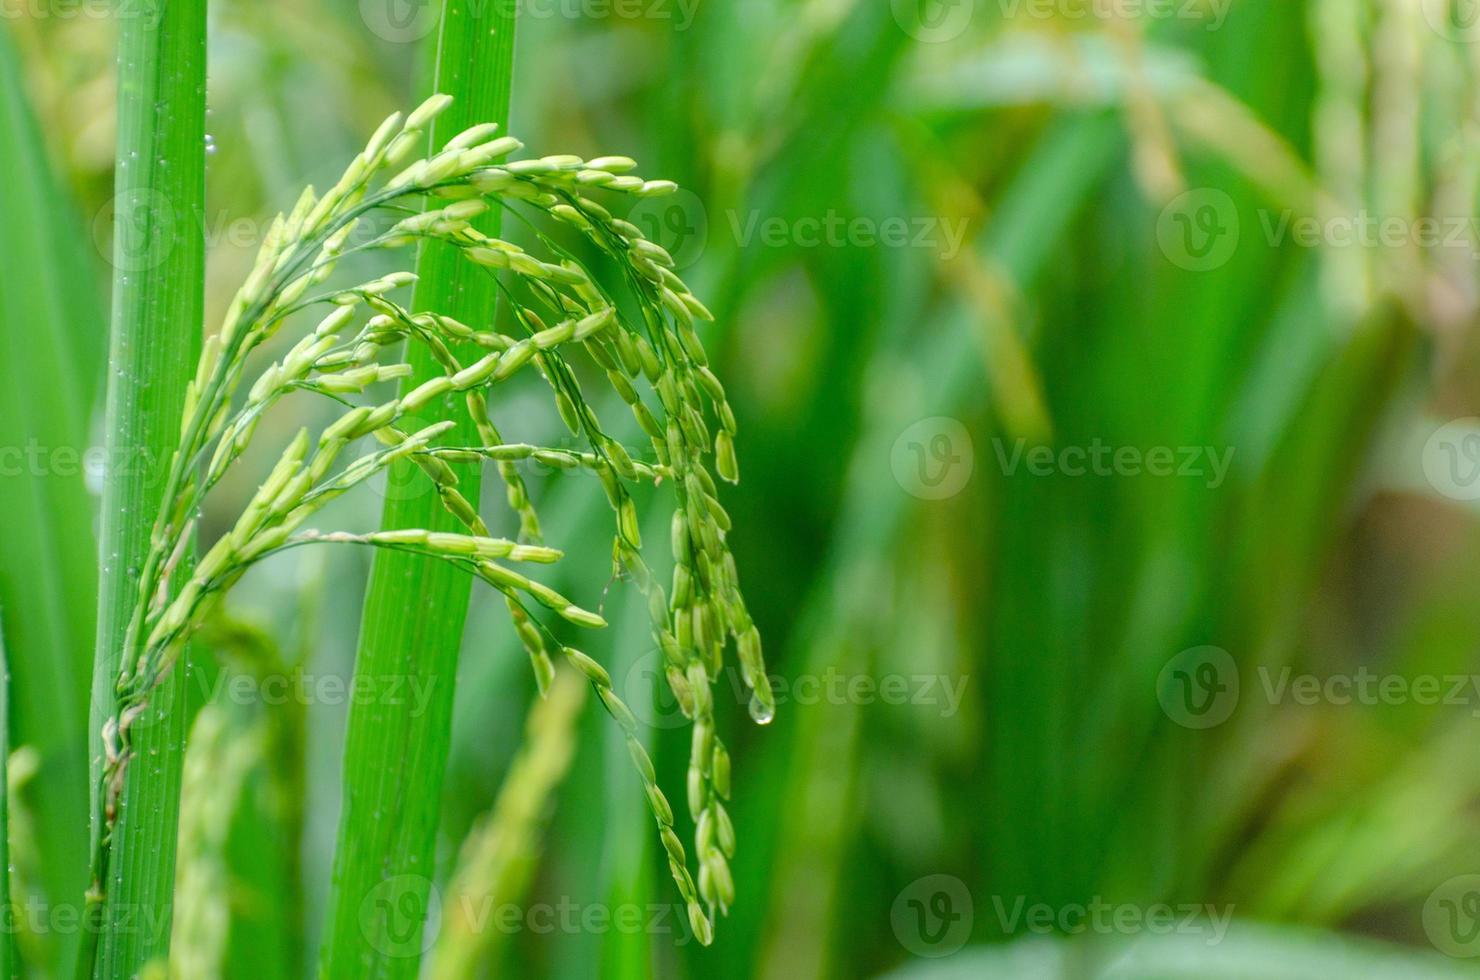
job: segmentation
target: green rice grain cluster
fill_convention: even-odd
[[[755,720],[767,723],[775,710],[757,632],[747,612],[726,538],[731,521],[718,500],[715,477],[737,481],[734,416],[695,327],[713,317],[676,274],[671,255],[594,199],[599,193],[646,197],[671,193],[675,184],[638,178],[628,158],[555,156],[507,162],[522,145],[485,124],[466,130],[428,158],[411,160],[430,123],[452,100],[436,95],[410,114],[388,118],[336,184],[321,196],[309,187],[289,214],[278,216],[219,332],[207,343],[188,393],[179,449],[171,464],[118,680],[118,710],[106,725],[102,840],[94,859],[92,901],[100,902],[117,806],[131,752],[130,728],[193,634],[250,566],[276,553],[313,543],[347,543],[412,552],[451,563],[501,592],[543,692],[554,676],[553,658],[563,657],[581,671],[624,732],[693,928],[703,942],[712,940],[714,916],[732,904],[735,832],[724,802],[730,794],[729,757],[715,727],[712,690],[733,637]],[[541,524],[516,464],[524,460],[594,472],[613,511],[615,569],[645,590],[669,687],[693,726],[686,798],[695,833],[697,881],[632,713],[617,695],[604,666],[557,640],[540,617],[548,613],[582,627],[604,627],[604,619],[514,567],[556,562],[562,553],[543,544]],[[446,242],[495,279],[517,327],[510,333],[428,312],[413,312],[394,298],[416,278],[403,272],[345,288],[326,285],[337,264],[352,252],[413,246],[428,240]],[[246,450],[266,410],[295,390],[317,393],[345,410],[316,436],[300,430],[232,527],[191,567],[186,561],[204,499]],[[315,531],[306,525],[324,506],[405,458],[415,464],[466,533],[437,533],[415,528],[364,534]],[[614,262],[632,298],[627,310],[571,255],[540,234],[544,257],[480,233],[470,222],[490,207],[542,216],[573,228]],[[505,441],[489,410],[488,391],[526,369],[547,382],[560,417],[585,448],[576,450]],[[629,488],[643,481],[672,491],[673,580],[665,589],[642,558],[637,509]],[[649,439],[652,457],[642,460],[606,433],[569,360],[582,352],[593,360]],[[492,461],[520,527],[519,541],[493,537],[473,502],[461,495],[450,462]],[[397,357],[406,344],[423,344],[445,372],[396,398],[375,403],[366,389],[412,373]],[[315,327],[247,384],[247,360],[300,312],[315,307],[326,310]],[[444,412],[460,398],[477,426],[479,445],[443,445],[452,419],[414,428],[407,420]],[[355,229],[372,212],[406,215],[381,234],[350,245]],[[378,447],[345,463],[352,446],[368,436]],[[452,355],[470,342],[485,353],[469,364]]]

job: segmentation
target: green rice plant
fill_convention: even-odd
[[[730,525],[706,457],[724,479],[735,480],[734,417],[695,328],[710,313],[672,270],[672,257],[592,197],[598,191],[641,199],[672,192],[675,184],[636,177],[630,158],[558,156],[503,162],[522,145],[490,124],[474,124],[429,156],[412,159],[434,119],[453,102],[439,93],[406,117],[388,117],[335,185],[321,195],[307,188],[292,211],[274,220],[253,268],[185,387],[178,439],[139,578],[113,689],[117,705],[103,726],[104,756],[90,897],[95,905],[110,900],[121,882],[114,865],[126,788],[144,766],[136,764],[167,694],[192,638],[250,568],[275,555],[315,543],[349,544],[425,557],[484,582],[503,595],[543,687],[552,679],[556,656],[580,670],[624,732],[696,935],[709,942],[715,917],[735,899],[729,864],[736,836],[724,803],[730,792],[729,756],[715,729],[711,689],[733,636],[757,721],[770,721],[775,705],[726,538]],[[602,627],[604,619],[510,565],[549,564],[562,556],[555,548],[493,537],[451,465],[524,461],[595,474],[615,515],[612,570],[642,588],[667,665],[668,683],[694,724],[687,791],[698,868],[697,885],[674,827],[674,813],[635,732],[638,724],[598,662],[558,640],[537,610],[584,628]],[[344,287],[327,282],[343,258],[362,253],[415,246],[425,241],[444,243],[466,264],[491,278],[509,303],[515,334],[434,312],[415,312],[392,298],[417,277],[401,271]],[[249,447],[265,412],[296,394],[322,396],[345,410],[314,438],[301,429],[243,510],[193,566],[187,560],[206,498]],[[402,460],[411,461],[460,531],[402,528],[365,533],[314,530],[304,526],[324,508]],[[505,441],[486,414],[488,393],[530,366],[549,384],[558,413],[585,450]],[[494,208],[572,228],[614,263],[625,289],[625,303],[544,233],[545,259],[475,229],[470,220]],[[671,591],[656,581],[643,559],[631,486],[643,482],[672,489],[672,545],[676,566]],[[651,440],[651,459],[640,459],[606,432],[582,390],[571,354],[587,353]],[[377,398],[373,386],[409,376],[414,368],[390,354],[404,345],[427,350],[441,371],[398,397]],[[330,311],[248,384],[252,356],[306,311]],[[527,532],[539,525],[528,496],[515,492],[510,500]],[[452,399],[474,420],[473,441],[457,440]],[[380,445],[341,467],[339,457],[366,436]],[[399,220],[352,242],[356,229],[378,215]],[[457,357],[457,343],[476,348],[476,359]]]

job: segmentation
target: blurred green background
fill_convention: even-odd
[[[1480,8],[1462,0],[523,0],[511,129],[536,153],[627,154],[685,189],[632,217],[668,249],[719,320],[707,340],[739,419],[742,484],[724,494],[739,568],[776,677],[776,722],[753,726],[736,680],[715,689],[720,723],[734,754],[737,904],[707,951],[690,936],[617,729],[574,695],[548,702],[526,738],[534,684],[500,605],[477,591],[463,654],[444,815],[441,925],[452,922],[461,845],[510,784],[537,802],[499,860],[498,911],[481,921],[478,975],[525,977],[1440,977],[1476,975],[1480,944],[1480,464],[1480,226]],[[113,27],[102,4],[0,0],[5,227],[0,232],[1,446],[0,615],[12,668],[11,859],[27,961],[43,976],[70,938],[54,914],[81,873],[59,859],[84,826],[77,672],[91,662],[90,468],[61,460],[97,441],[113,155]],[[246,579],[214,644],[233,673],[308,678],[285,697],[225,698],[191,744],[207,790],[187,782],[181,877],[195,875],[175,944],[200,956],[182,976],[311,975],[337,825],[340,751],[367,558],[347,549],[283,561]],[[330,183],[384,114],[414,104],[439,5],[386,0],[230,0],[211,4],[208,329],[248,270],[266,222],[309,182]],[[612,629],[590,646],[644,722],[665,786],[682,784],[688,731],[658,689],[641,601],[618,583],[603,594]],[[532,474],[553,540],[604,544],[605,503],[549,473]],[[75,418],[35,412],[24,394],[41,376],[72,387]],[[14,278],[56,273],[60,308],[28,308]],[[210,909],[229,916],[223,947],[192,948],[189,929]],[[335,512],[344,527],[373,527],[381,500],[365,496]],[[541,411],[518,437],[558,445],[558,421]],[[567,585],[581,598],[604,593],[600,561]],[[242,472],[223,494],[232,514],[262,474]],[[222,691],[215,667],[199,664],[197,697]]]

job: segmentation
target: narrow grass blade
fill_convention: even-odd
[[[132,227],[116,229],[106,446],[109,460],[133,460],[135,465],[110,467],[104,485],[98,630],[95,662],[92,737],[98,741],[104,719],[110,715],[130,614],[138,600],[138,570],[147,553],[166,468],[176,444],[186,389],[199,357],[203,299],[204,116],[205,112],[205,0],[176,0],[156,8],[154,16],[120,16],[118,137],[115,185],[117,213],[130,215]],[[78,974],[102,977],[130,977],[168,948],[185,713],[173,709],[182,699],[185,670],[177,670],[158,692],[133,742],[138,756],[149,764],[128,767],[118,822],[95,870],[88,911],[93,916],[101,889],[107,896],[100,929],[84,931],[97,942],[96,958],[85,956]],[[102,834],[102,820],[94,800],[94,836]],[[95,741],[95,774],[100,768],[100,749]]]
[[[13,734],[17,745],[34,747],[47,776],[34,789],[35,814],[50,830],[40,839],[43,898],[55,905],[78,903],[84,886],[84,866],[77,856],[85,849],[87,680],[90,671],[97,561],[92,512],[84,481],[88,422],[98,359],[73,341],[90,334],[96,348],[104,327],[100,305],[90,286],[90,259],[48,162],[37,124],[29,105],[8,24],[0,23],[0,170],[0,210],[6,217],[0,240],[0,266],[6,273],[0,296],[0,542],[0,626],[7,637],[14,676]],[[71,958],[76,936],[48,936],[48,966],[54,970]]]
[[[362,622],[356,669],[358,678],[416,678],[432,695],[421,713],[406,705],[358,703],[351,707],[345,753],[345,791],[322,964],[326,977],[413,977],[418,969],[440,809],[441,786],[449,748],[455,671],[471,589],[471,579],[442,562],[384,551],[374,558]],[[450,110],[438,118],[429,136],[435,145],[475,123],[508,121],[516,8],[512,0],[446,0],[441,10],[433,88],[456,99]],[[428,244],[419,255],[416,304],[470,322],[489,322],[497,299],[492,281],[443,244]],[[429,489],[423,495],[387,501],[382,526],[456,530],[457,526]],[[454,438],[471,445],[478,437],[465,408],[449,399],[436,417],[459,420]],[[420,345],[408,355],[416,373],[405,383],[412,388],[442,371]],[[476,501],[480,475],[476,465],[454,466],[463,495]],[[422,486],[393,471],[391,486]],[[496,216],[480,225],[485,233],[496,234]]]

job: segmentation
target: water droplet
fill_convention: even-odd
[[[749,704],[749,713],[751,717],[757,724],[764,725],[768,724],[774,719],[774,707],[753,696]]]
[[[213,135],[209,134],[206,134],[205,139],[205,152],[209,155],[215,155],[217,148]]]

